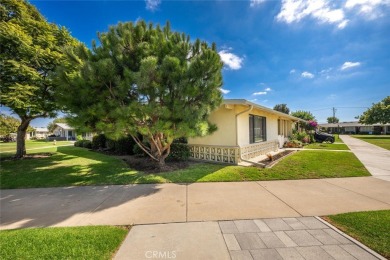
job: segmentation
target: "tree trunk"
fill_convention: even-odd
[[[16,151],[15,158],[21,158],[25,156],[26,154],[25,140],[26,136],[26,132],[28,127],[31,120],[32,119],[22,119],[21,125],[18,127],[17,132],[17,137],[16,142],[17,140],[17,146]]]
[[[151,152],[157,160],[156,159],[156,164],[159,169],[162,170],[165,168],[166,168],[165,161],[165,160],[168,156],[170,152],[170,144],[166,144],[165,146],[161,143],[161,139],[156,139],[158,140],[150,140],[151,146]]]

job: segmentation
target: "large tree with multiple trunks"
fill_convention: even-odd
[[[210,45],[197,39],[192,42],[186,34],[172,31],[168,22],[164,27],[139,21],[137,23],[127,22],[110,27],[108,32],[98,34],[98,43],[92,42],[92,50],[80,45],[68,54],[70,62],[65,63],[60,74],[60,89],[58,100],[70,115],[69,122],[86,131],[103,132],[111,138],[119,137],[127,134],[132,136],[137,144],[160,168],[165,166],[165,159],[169,155],[171,144],[175,138],[201,136],[208,134],[217,128],[207,120],[210,113],[221,104],[222,98],[220,88],[222,84],[222,76],[221,72],[223,65],[217,52],[215,44]]]

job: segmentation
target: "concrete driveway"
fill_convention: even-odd
[[[7,229],[44,226],[123,225],[203,221],[312,216],[333,214],[356,211],[390,209],[390,183],[373,177],[358,177],[354,178],[320,179],[276,181],[212,183],[177,184],[150,184],[49,188],[1,190],[0,203],[0,229]]]

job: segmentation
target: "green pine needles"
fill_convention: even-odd
[[[204,136],[214,131],[217,127],[206,120],[210,113],[221,104],[222,98],[220,88],[222,84],[222,76],[221,72],[223,65],[217,52],[215,44],[210,45],[199,40],[190,41],[190,37],[182,33],[171,31],[169,22],[163,27],[139,21],[135,23],[121,23],[110,28],[108,32],[98,34],[99,44],[93,43],[92,51],[81,45],[68,52],[69,62],[64,64],[59,73],[59,85],[58,100],[72,116],[70,119],[73,124],[90,131],[104,132],[108,136],[116,138],[127,134],[131,135],[140,147],[162,168],[165,164],[165,158],[170,154],[170,146],[174,139],[184,137]]]

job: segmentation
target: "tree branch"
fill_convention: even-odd
[[[133,139],[141,149],[151,157],[154,161],[158,162],[159,160],[152,155],[149,151],[147,151],[142,143],[143,142],[140,142],[138,138],[137,138],[133,135],[130,136],[133,138]]]

